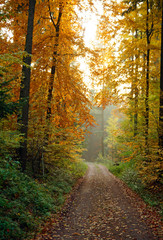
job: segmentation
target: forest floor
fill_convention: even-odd
[[[90,163],[88,166],[88,171],[80,185],[73,193],[60,214],[54,219],[47,223],[42,233],[35,238],[38,240],[48,240],[52,239],[65,240],[100,240],[104,239],[111,240],[146,240],[163,239],[163,225],[158,215],[149,207],[132,191],[120,180],[110,173],[105,166]]]

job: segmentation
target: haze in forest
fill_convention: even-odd
[[[34,229],[38,229],[44,218],[58,211],[64,203],[65,196],[84,175],[88,167],[86,161],[103,164],[113,173],[155,206],[161,211],[162,174],[163,116],[163,48],[162,29],[163,9],[161,0],[140,0],[122,1],[68,0],[1,0],[0,25],[0,158],[1,165],[0,172],[0,186],[2,190],[1,214],[2,220],[0,235],[0,239],[24,239],[33,234]]]

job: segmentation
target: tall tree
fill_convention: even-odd
[[[33,36],[34,20],[35,8],[36,0],[29,0],[28,20],[27,32],[26,37],[25,49],[26,55],[23,59],[24,64],[22,70],[22,76],[20,88],[20,101],[24,100],[23,101],[22,109],[21,111],[21,115],[18,120],[18,123],[21,124],[20,127],[20,131],[24,136],[24,138],[21,144],[19,151],[19,155],[22,168],[23,171],[26,170],[27,150],[27,143],[28,123],[29,103],[29,94],[30,86],[31,70],[30,65],[31,67],[31,60],[32,48]]]
[[[146,9],[147,13],[146,18],[146,36],[147,44],[146,61],[146,85],[145,102],[145,134],[146,146],[146,150],[148,150],[148,140],[149,124],[149,72],[150,56],[150,36],[151,34],[149,28],[149,0],[147,0],[146,3]]]
[[[52,58],[52,62],[50,78],[49,85],[48,93],[47,106],[46,121],[47,119],[47,126],[45,134],[45,138],[46,144],[48,144],[49,132],[49,127],[52,110],[52,105],[51,107],[52,102],[54,82],[55,75],[56,69],[57,56],[59,41],[60,26],[61,22],[62,15],[63,9],[63,2],[61,1],[59,1],[59,6],[58,17],[56,22],[55,24],[54,20],[50,4],[50,1],[48,0],[49,10],[49,12],[50,18],[53,24],[53,26],[55,29],[55,41],[53,53]]]
[[[163,1],[162,3],[162,7],[161,5],[162,11],[162,15],[161,32],[161,59],[160,76],[160,102],[159,119],[159,145],[161,150],[163,147]]]
[[[147,175],[147,181],[151,182],[159,179],[159,174],[160,163],[157,159],[158,147],[158,130],[159,108],[159,88],[158,84],[159,76],[159,51],[158,51],[160,44],[160,1],[154,0],[147,0],[143,1],[135,0],[126,0],[117,5],[116,1],[112,2],[114,8],[112,12],[116,18],[113,24],[103,18],[105,22],[102,26],[103,34],[100,35],[105,37],[110,35],[109,29],[112,25],[112,35],[114,31],[117,40],[120,35],[120,42],[117,47],[119,51],[118,57],[114,61],[112,64],[117,66],[117,70],[114,77],[120,85],[126,87],[127,91],[123,94],[124,96],[121,106],[121,110],[127,118],[127,128],[131,130],[128,134],[125,129],[124,134],[126,137],[126,141],[130,149],[127,157],[129,160],[133,158],[137,160],[138,150],[140,154],[137,164],[140,169],[140,173],[146,182],[143,176]],[[106,8],[111,9],[111,5],[106,2]],[[108,78],[107,83],[112,82],[112,78]],[[114,68],[109,68],[109,72],[112,72]],[[118,13],[122,13],[121,17],[118,17]],[[124,157],[128,153],[124,151]],[[104,11],[105,17],[108,12]],[[109,47],[107,47],[107,52],[109,51]],[[134,135],[137,138],[133,138]],[[128,116],[130,120],[128,121]]]

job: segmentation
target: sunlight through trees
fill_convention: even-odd
[[[0,108],[1,112],[0,119],[0,148],[2,167],[4,171],[8,171],[8,167],[21,173],[37,179],[43,179],[61,170],[70,172],[77,171],[72,168],[82,163],[83,157],[91,161],[102,161],[113,164],[130,163],[138,176],[146,187],[157,191],[162,185],[162,171],[163,152],[162,148],[163,136],[162,110],[163,68],[162,11],[162,0],[101,0],[55,0],[1,0],[0,47]]]

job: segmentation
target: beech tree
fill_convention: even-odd
[[[50,161],[54,162],[50,156],[53,154],[53,160],[58,158],[58,162],[68,149],[68,143],[71,147],[75,142],[73,149],[78,151],[77,140],[81,143],[84,132],[84,126],[91,124],[92,118],[89,112],[91,104],[89,100],[86,96],[86,87],[82,79],[82,74],[78,69],[77,63],[75,63],[77,56],[86,54],[82,38],[80,35],[80,31],[81,27],[76,14],[75,11],[76,2],[60,1],[57,2],[49,1],[42,3],[38,4],[35,8],[40,9],[40,15],[36,17],[36,22],[35,33],[33,49],[34,53],[33,59],[34,65],[32,72],[30,108],[29,131],[28,145],[29,151],[29,157],[32,159],[35,170],[39,172],[43,161],[49,165]],[[36,154],[32,156],[34,150]],[[61,157],[57,157],[58,152]],[[62,148],[66,146],[65,151]],[[44,11],[42,10],[44,6]]]
[[[148,175],[147,179],[152,181],[159,180],[158,171],[154,171],[160,168],[160,162],[158,156],[161,132],[158,128],[159,120],[159,109],[162,103],[159,104],[159,88],[160,30],[161,14],[160,1],[155,0],[133,1],[102,1],[103,13],[98,15],[97,43],[89,49],[84,46],[83,31],[83,24],[78,14],[90,7],[89,11],[98,11],[90,0],[85,6],[82,1],[66,1],[39,0],[34,3],[35,11],[33,22],[33,42],[29,39],[27,42],[31,41],[30,49],[25,49],[28,24],[28,18],[29,0],[9,1],[3,1],[3,11],[7,13],[9,21],[0,23],[1,28],[6,26],[7,30],[12,32],[13,36],[8,42],[6,34],[4,43],[1,50],[2,54],[21,51],[24,55],[23,78],[18,77],[13,80],[12,84],[13,100],[21,98],[24,102],[22,106],[22,113],[19,117],[20,129],[26,140],[21,142],[20,152],[22,168],[32,168],[34,175],[53,170],[56,165],[68,164],[76,159],[82,148],[82,143],[87,127],[93,123],[93,118],[90,113],[92,102],[89,97],[89,91],[83,80],[83,74],[80,68],[79,57],[87,61],[90,68],[90,77],[99,88],[93,102],[103,112],[107,105],[119,104],[119,109],[125,121],[119,125],[119,132],[114,139],[114,144],[119,151],[121,160],[137,159],[137,166],[142,177]],[[14,63],[11,68],[16,72],[21,72],[21,64]],[[12,127],[16,128],[16,120],[17,116],[13,114]],[[152,178],[149,177],[152,171]]]
[[[62,15],[63,9],[63,2],[61,1],[59,1],[59,4],[58,17],[55,24],[54,20],[55,21],[52,14],[51,10],[50,1],[48,1],[49,6],[49,12],[50,18],[53,24],[53,26],[55,29],[55,40],[54,49],[52,57],[52,64],[50,78],[48,93],[47,106],[47,111],[46,115],[47,125],[49,125],[50,117],[51,119],[51,114],[52,110],[51,109],[52,95],[54,83],[55,74],[56,70],[57,55],[58,51],[59,39],[60,27]],[[48,141],[48,134],[49,130],[47,128],[46,130],[45,137],[45,141]]]
[[[31,68],[30,70],[31,62],[32,47],[33,37],[34,17],[35,12],[35,8],[36,0],[29,0],[28,20],[28,25],[27,30],[25,47],[25,51],[27,54],[23,59],[22,78],[20,88],[20,101],[24,100],[23,101],[22,109],[21,111],[21,115],[18,120],[18,122],[21,126],[20,127],[20,133],[24,135],[24,139],[22,143],[21,144],[19,152],[20,156],[20,160],[22,167],[22,171],[26,170],[27,152],[27,140],[28,126],[28,122],[29,102],[29,94],[30,88]]]
[[[162,11],[162,15],[161,30],[161,56],[160,73],[160,102],[159,119],[159,143],[160,149],[162,152],[163,144],[163,2],[161,6]]]
[[[148,1],[123,1],[120,3],[113,2],[109,4],[104,2],[104,15],[100,24],[101,30],[102,30],[100,35],[103,42],[109,41],[107,46],[106,44],[106,52],[110,51],[111,45],[114,52],[114,46],[110,34],[109,29],[112,29],[111,33],[119,39],[119,43],[116,48],[117,48],[119,53],[113,58],[109,68],[110,72],[114,71],[113,82],[116,78],[117,86],[124,86],[124,92],[119,96],[119,100],[122,100],[120,111],[124,114],[129,131],[128,132],[122,123],[121,128],[123,134],[119,135],[119,139],[125,139],[126,143],[126,147],[123,147],[124,155],[124,161],[133,159],[137,159],[136,164],[139,170],[139,173],[145,182],[160,181],[159,169],[161,169],[160,162],[156,156],[158,151],[158,131],[159,109],[158,101],[159,99],[159,90],[158,81],[160,77],[159,74],[159,50],[158,52],[160,41],[160,12],[159,1]],[[107,13],[106,8],[108,11],[111,9],[113,19],[112,22],[107,19]],[[110,87],[113,83],[111,78],[106,79],[105,84]],[[113,69],[116,64],[116,71]],[[103,89],[99,95],[102,95]],[[111,59],[111,58],[108,54],[108,58]]]

